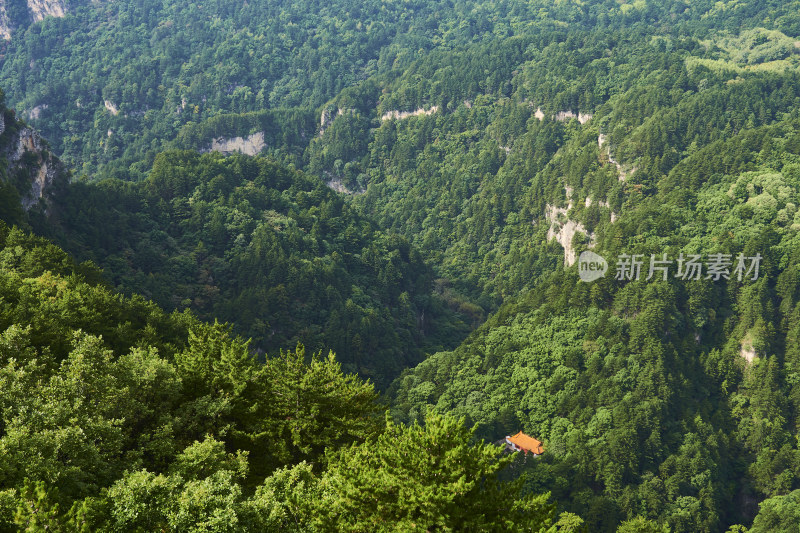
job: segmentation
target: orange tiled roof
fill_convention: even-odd
[[[509,441],[524,450],[530,451],[538,455],[539,454],[543,453],[543,447],[541,442],[527,435],[521,431],[516,434],[508,438]]]

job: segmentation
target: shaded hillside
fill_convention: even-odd
[[[456,345],[468,327],[434,290],[433,275],[416,250],[403,238],[383,232],[347,205],[342,198],[317,180],[262,158],[174,151],[159,154],[146,181],[136,184],[110,180],[91,185],[76,182],[57,195],[49,218],[36,228],[52,236],[81,259],[90,259],[103,268],[108,280],[128,294],[140,293],[168,309],[191,309],[204,318],[231,321],[239,333],[253,340],[252,349],[272,353],[303,342],[311,349],[334,349],[348,371],[356,371],[383,386],[401,370],[422,360],[423,351]]]
[[[751,128],[687,155],[652,185],[652,193],[629,198],[614,223],[607,219],[596,226],[593,251],[608,259],[609,271],[603,279],[589,283],[578,280],[578,263],[554,274],[523,296],[510,301],[455,351],[437,353],[396,381],[392,391],[395,414],[412,420],[431,405],[440,411],[462,415],[479,426],[478,433],[491,440],[520,428],[545,441],[546,458],[528,468],[532,488],[547,487],[595,530],[614,531],[620,522],[640,514],[668,525],[671,531],[719,531],[734,523],[748,523],[758,512],[757,502],[796,490],[800,455],[794,436],[798,430],[797,345],[800,305],[797,291],[798,223],[795,217],[800,193],[800,156],[797,117],[769,126]],[[569,141],[552,162],[567,165],[597,142],[592,134]],[[643,254],[640,280],[616,279],[620,254]],[[703,270],[699,280],[679,277],[679,255],[699,254]],[[727,254],[731,260],[724,276],[708,271],[711,254]],[[736,271],[738,255],[760,258],[758,275]],[[648,280],[651,256],[663,261],[665,253],[672,262],[666,281],[660,269]],[[574,181],[574,205],[583,207],[581,184]],[[624,186],[636,187],[638,172]],[[648,126],[658,130],[658,118],[652,118]],[[583,211],[575,206],[569,216]]]

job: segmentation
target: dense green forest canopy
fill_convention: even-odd
[[[167,309],[190,309],[208,321],[216,318],[234,323],[237,332],[252,340],[251,349],[271,353],[303,342],[310,350],[333,349],[348,371],[357,372],[384,387],[399,371],[420,361],[424,352],[454,346],[469,330],[456,306],[434,290],[433,272],[414,247],[398,235],[384,233],[320,181],[266,159],[172,150],[159,154],[147,179],[139,184],[111,179],[92,185],[77,182],[53,199],[49,218],[34,225],[42,233],[51,235],[79,258],[91,260],[103,268],[107,279],[127,294],[142,294]]]
[[[3,50],[0,78],[10,104],[44,132],[76,177],[42,206],[26,214],[17,208],[24,172],[4,187],[3,217],[54,240],[82,263],[19,229],[3,229],[5,356],[0,508],[7,523],[113,530],[259,530],[297,525],[318,530],[498,529],[617,531],[772,531],[797,529],[800,486],[800,213],[800,5],[796,2],[587,1],[583,2],[273,2],[223,3],[127,2],[70,4],[66,16],[19,28]],[[620,254],[673,258],[716,254],[761,258],[758,277],[615,279]],[[545,454],[535,459],[501,457],[491,443],[521,429],[544,442]],[[589,284],[580,280],[574,258],[588,249],[608,260],[609,274]],[[253,144],[257,157],[203,153],[228,142]],[[397,375],[380,404],[373,388],[347,373],[356,372],[384,388]],[[337,359],[309,355],[332,348]]]
[[[558,515],[548,496],[520,496],[520,483],[499,482],[498,475],[513,459],[497,447],[474,441],[463,420],[431,414],[424,426],[398,426],[386,420],[374,386],[342,371],[333,354],[307,357],[302,346],[259,363],[246,343],[219,324],[203,324],[188,312],[168,314],[140,297],[126,298],[97,283],[97,271],[91,264],[76,264],[67,254],[45,240],[0,223],[0,509],[0,531],[368,531],[405,524],[412,528],[522,528],[539,531],[573,531],[582,523],[575,515]],[[424,481],[414,474],[421,461],[429,464]],[[367,501],[370,505],[354,505],[354,489]],[[404,481],[403,487],[384,478],[388,475]],[[412,501],[428,501],[422,511]]]
[[[11,106],[25,113],[53,144],[57,155],[80,172],[119,172],[139,178],[149,168],[141,160],[151,160],[164,142],[173,140],[184,125],[201,123],[221,113],[238,113],[287,108],[317,108],[357,83],[372,78],[393,80],[425,55],[478,46],[491,47],[515,35],[529,38],[560,41],[594,28],[604,33],[634,26],[671,34],[708,35],[709,29],[733,31],[763,25],[790,35],[798,34],[797,2],[690,2],[678,1],[621,3],[614,0],[580,2],[443,0],[395,2],[365,1],[230,2],[212,1],[193,3],[131,0],[104,2],[69,1],[64,18],[46,17],[42,22],[19,28],[5,47],[0,66],[0,86],[7,92]],[[482,81],[507,84],[511,81],[495,64],[469,73],[472,82],[464,83],[464,71],[453,72],[459,90],[447,97],[471,97],[488,92]],[[292,151],[276,145],[275,150]]]

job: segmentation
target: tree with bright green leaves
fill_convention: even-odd
[[[247,473],[247,453],[227,454],[222,443],[210,437],[200,442],[195,442],[177,456],[166,473],[156,474],[147,471],[129,472],[108,490],[106,498],[110,517],[106,526],[112,531],[220,531],[231,532],[242,531],[239,517],[243,503],[241,481]]]
[[[658,523],[640,516],[626,521],[621,524],[617,530],[617,533],[668,533],[669,529],[665,526],[660,526]]]
[[[782,531],[794,531],[800,529],[800,490],[796,490],[784,495],[774,496],[759,503],[759,511],[754,520],[750,533],[764,533]]]
[[[550,495],[520,496],[521,481],[503,483],[498,480],[498,473],[513,460],[513,456],[503,454],[502,448],[473,440],[473,431],[464,426],[464,420],[430,413],[422,425],[402,426],[389,421],[385,431],[376,439],[330,453],[328,468],[321,477],[322,498],[308,503],[308,521],[315,530],[327,531],[506,531],[519,529],[525,531],[576,531],[582,522],[573,515],[557,516],[555,505],[548,502]]]
[[[268,360],[265,366],[266,378],[270,384],[272,416],[282,425],[282,433],[295,460],[317,461],[323,459],[326,449],[335,449],[353,442],[363,442],[374,437],[382,430],[384,423],[382,406],[372,384],[365,382],[353,374],[344,374],[332,351],[325,357],[315,353],[307,362],[304,346],[300,345],[293,351],[281,352],[280,356]]]

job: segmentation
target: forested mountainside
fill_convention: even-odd
[[[4,95],[0,89],[0,219],[9,223],[25,224],[27,219],[25,211],[40,203],[45,209],[54,191],[62,189],[67,183],[67,173],[60,161],[51,154],[49,146],[37,131],[18,121],[13,110],[6,108],[4,104]]]
[[[798,228],[796,213],[800,159],[798,61],[793,50],[766,63],[739,58],[757,57],[754,43],[777,44],[784,37],[756,30],[719,43],[738,43],[714,60],[704,58],[703,42],[671,43],[672,51],[660,51],[658,40],[630,44],[641,48],[629,66],[612,58],[601,68],[607,53],[577,44],[572,54],[585,53],[586,87],[596,90],[613,83],[614,90],[584,124],[537,118],[521,95],[540,93],[570,70],[551,68],[553,83],[545,79],[543,63],[574,64],[557,46],[518,74],[518,97],[492,104],[462,168],[473,170],[475,193],[462,194],[462,212],[449,216],[440,209],[416,210],[429,243],[448,243],[439,248],[443,264],[455,269],[461,260],[473,267],[480,288],[498,292],[508,302],[456,351],[437,353],[398,380],[392,394],[395,415],[412,420],[428,406],[467,417],[487,439],[523,428],[549,444],[547,455],[529,468],[529,487],[552,490],[555,498],[580,514],[593,531],[613,531],[622,520],[638,515],[655,520],[671,531],[724,531],[732,524],[753,522],[756,531],[785,530],[798,489],[797,287]],[[481,112],[475,102],[447,116],[409,119],[395,126],[414,135],[430,127],[430,139],[399,179],[387,170],[384,187],[371,187],[357,200],[391,221],[397,206],[415,202],[419,195],[395,194],[392,189],[416,187],[429,193],[430,205],[445,206],[460,189],[451,185],[470,173],[448,169],[450,188],[430,188],[421,169],[427,151],[456,137],[441,132],[457,116]],[[729,254],[735,268],[735,258],[762,256],[759,278],[676,279],[679,255]],[[590,284],[579,280],[575,257],[589,248],[609,260],[610,274]],[[614,279],[620,255],[643,254],[642,280]],[[498,152],[489,142],[508,147],[493,173],[479,170],[480,150]],[[665,253],[673,262],[669,278],[646,279],[651,257],[661,259]],[[520,113],[521,135],[502,138],[494,127]],[[551,253],[547,241],[560,242],[557,253],[564,270],[540,268]],[[535,148],[554,138],[551,157],[538,155]],[[445,159],[458,150],[443,150]]]
[[[32,188],[45,160],[59,164],[43,144],[5,155],[2,218],[22,229],[4,229],[6,345],[7,392],[0,435],[5,525],[97,530],[463,530],[743,532],[791,531],[800,527],[800,269],[800,2],[535,1],[226,3],[102,2],[66,4],[64,14],[15,29],[1,52],[0,79],[10,106],[42,131],[73,176],[71,184]],[[545,443],[540,457],[503,456],[489,444],[521,430]],[[60,291],[48,298],[22,295],[47,288]],[[371,383],[386,391],[380,402]]]
[[[188,312],[167,314],[141,297],[124,298],[98,283],[100,273],[90,264],[76,264],[67,254],[45,240],[0,224],[0,471],[0,531],[364,531],[382,527],[407,531],[438,526],[458,529],[575,531],[582,521],[574,515],[557,513],[547,496],[520,496],[520,483],[499,482],[498,475],[514,459],[497,447],[475,442],[462,420],[430,414],[423,427],[397,425],[386,419],[373,386],[352,375],[343,374],[333,355],[307,358],[303,346],[259,362],[246,343],[220,324],[202,324]],[[411,501],[430,502],[420,508]]]
[[[266,531],[481,530],[577,531],[583,521],[575,514],[559,512],[548,493],[522,493],[522,480],[508,481],[509,468],[518,458],[475,438],[463,420],[430,412],[422,425],[394,424],[372,383],[344,370],[333,352],[307,352],[304,345],[264,355],[225,324],[200,321],[190,310],[168,312],[139,295],[123,296],[107,285],[109,277],[136,277],[130,266],[104,273],[91,262],[78,262],[48,240],[0,220],[0,531],[216,531]],[[91,221],[115,233],[85,241],[112,265],[126,258],[100,253],[114,239],[135,239],[143,227],[156,225],[148,200],[170,215],[165,199],[173,200],[192,190],[192,201],[202,205],[205,183],[214,183],[216,194],[251,188],[251,197],[287,212],[269,211],[271,226],[253,230],[269,242],[253,245],[280,258],[280,237],[270,232],[288,233],[295,252],[304,241],[315,253],[327,247],[326,235],[340,220],[361,225],[349,244],[370,238],[381,247],[388,239],[351,211],[324,185],[266,160],[179,152],[160,155],[155,170],[139,189],[110,181],[96,187],[67,183],[58,160],[48,154],[39,135],[19,121],[0,104],[5,129],[0,133],[3,218],[24,227],[50,221],[52,231],[60,230],[59,218],[81,208],[74,195],[83,194]],[[384,284],[389,267],[378,280],[368,267],[334,265],[328,275],[332,281],[362,269],[370,283]],[[315,217],[314,240],[303,241],[297,222],[321,209],[339,214]],[[268,269],[292,272],[312,259],[294,256]],[[396,250],[378,250],[391,266],[397,258]],[[337,251],[313,259],[318,265],[336,260]],[[176,217],[172,224],[185,227],[191,221]],[[178,264],[186,259],[176,255],[163,260]],[[214,206],[224,210],[226,195]],[[393,244],[408,251],[399,237]],[[390,335],[403,330],[392,324]],[[354,262],[345,248],[340,254]]]
[[[103,268],[108,280],[128,294],[141,294],[167,309],[190,309],[203,319],[231,321],[237,332],[252,340],[251,348],[263,353],[304,343],[311,351],[333,349],[347,371],[356,372],[384,388],[401,370],[420,362],[425,352],[454,346],[470,331],[458,311],[458,302],[434,291],[433,269],[424,263],[418,250],[400,235],[381,232],[372,221],[361,216],[323,182],[265,159],[171,150],[158,155],[146,181],[135,183],[109,180],[93,185],[75,183],[52,202],[50,216],[33,225],[41,234],[50,235],[82,259],[90,259]]]
[[[80,172],[142,177],[158,150],[189,124],[197,124],[221,114],[292,108],[316,108],[365,79],[379,79],[390,83],[403,73],[423,78],[412,66],[430,53],[469,55],[474,60],[469,71],[446,69],[439,74],[450,78],[450,83],[437,83],[434,90],[454,102],[497,91],[510,92],[510,72],[528,58],[512,59],[502,67],[488,62],[483,52],[512,37],[533,38],[539,48],[547,41],[586,40],[585,32],[595,29],[604,33],[638,27],[645,33],[681,34],[707,39],[709,31],[734,31],[759,26],[797,35],[796,4],[792,2],[688,2],[678,1],[621,3],[614,0],[595,0],[588,2],[441,0],[397,2],[366,1],[224,2],[181,3],[150,0],[99,1],[29,0],[28,4],[51,4],[50,15],[37,24],[21,25],[4,47],[0,77],[0,85],[9,96],[9,103],[33,123],[53,145],[58,156]],[[408,107],[428,95],[411,88],[390,93],[386,102]],[[546,105],[575,104],[563,95],[541,93],[536,96]],[[25,2],[5,1],[6,10],[26,14]],[[268,148],[291,153],[277,142]],[[413,112],[416,107],[390,108]],[[554,88],[563,94],[570,86]]]

